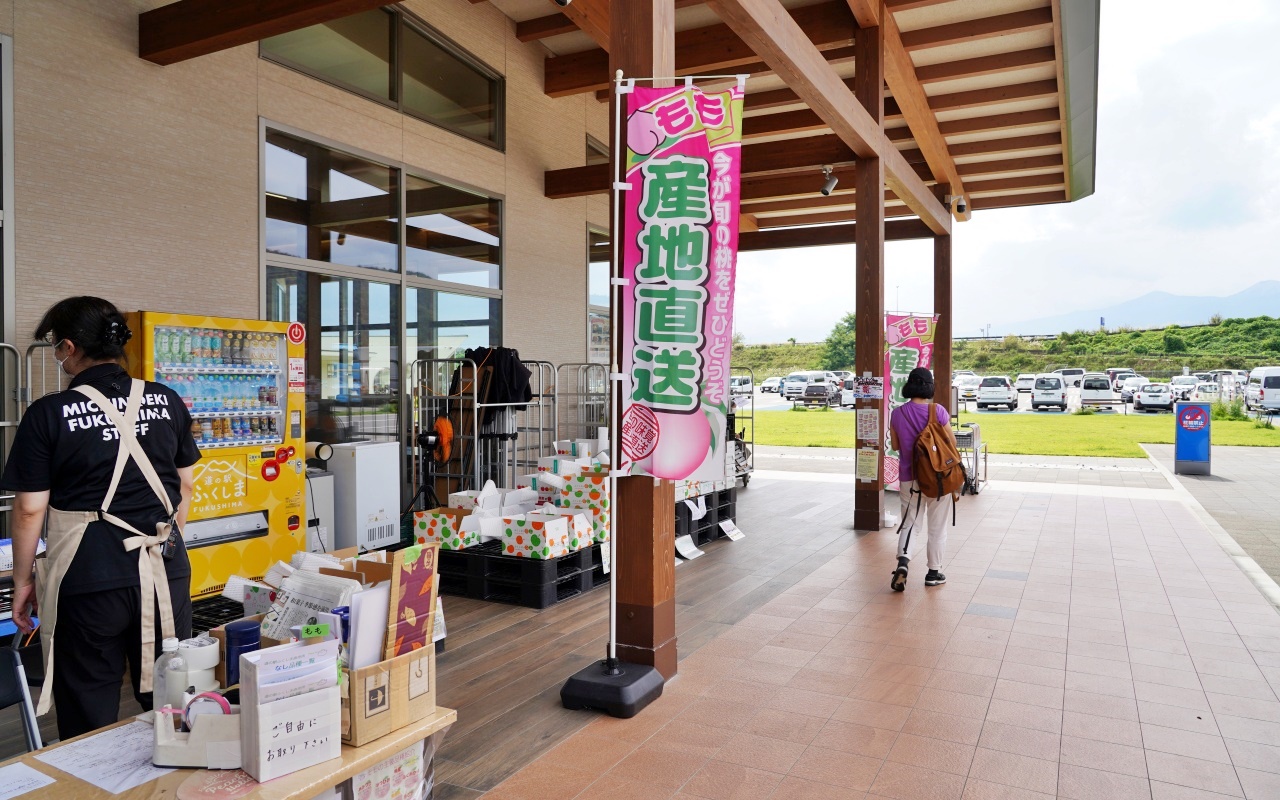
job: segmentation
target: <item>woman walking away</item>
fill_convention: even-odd
[[[924,583],[928,587],[946,583],[946,577],[941,570],[947,535],[946,522],[947,512],[953,501],[949,494],[939,498],[927,497],[920,492],[912,462],[916,440],[928,423],[928,413],[934,397],[935,385],[932,373],[927,368],[917,367],[911,371],[902,392],[908,402],[893,410],[890,421],[891,441],[900,458],[899,476],[902,520],[897,553],[897,566],[892,575],[891,588],[898,592],[905,591],[910,557],[908,550],[913,529],[922,513],[927,520],[927,572]],[[954,438],[949,426],[950,415],[942,405],[934,405],[936,418],[950,436]]]

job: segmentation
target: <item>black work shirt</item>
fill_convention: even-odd
[[[108,490],[120,444],[115,426],[80,392],[69,389],[34,401],[21,420],[0,484],[5,490],[25,492],[50,491],[50,507],[65,511],[99,511]],[[194,465],[201,458],[191,431],[192,417],[178,393],[158,383],[146,382],[137,425],[138,440],[155,468],[175,508],[181,501],[181,480],[177,469]],[[103,521],[91,522],[61,584],[60,594],[78,594],[139,585],[138,551],[126,552],[122,540],[136,535]],[[167,518],[163,505],[132,458],[127,463],[110,508],[105,509],[144,533],[154,534],[156,524]],[[131,377],[118,364],[102,364],[85,369],[70,382],[71,388],[88,383],[111,399],[128,397]],[[185,548],[181,546],[166,565],[170,581],[191,576]]]

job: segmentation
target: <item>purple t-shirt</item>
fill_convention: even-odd
[[[900,462],[899,476],[901,481],[911,481],[915,479],[912,462],[914,447],[917,438],[927,424],[928,404],[908,402],[892,411],[890,425],[897,438],[900,448],[899,454]],[[950,420],[949,412],[941,405],[936,405],[936,417],[940,424],[947,426]]]

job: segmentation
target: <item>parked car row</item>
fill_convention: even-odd
[[[1056,407],[1066,410],[1067,387],[1080,387],[1082,405],[1098,405],[1117,402],[1133,403],[1135,410],[1170,409],[1179,401],[1213,402],[1219,399],[1224,385],[1230,390],[1241,387],[1246,409],[1280,413],[1280,366],[1258,367],[1247,374],[1244,370],[1214,370],[1173,377],[1167,382],[1154,382],[1128,368],[1108,368],[1104,372],[1090,373],[1078,368],[1060,368],[1048,374],[1019,373],[1012,382],[1008,376],[980,376],[969,370],[956,370],[952,375],[952,385],[959,390],[960,400],[976,400],[979,408],[1004,407],[1015,411],[1020,393],[1031,393],[1031,408]],[[794,402],[831,405],[842,404],[842,393],[853,373],[847,371],[815,371],[794,372],[785,377],[767,377],[759,386],[760,392],[775,392]],[[754,389],[748,376],[731,377],[732,394],[750,394]]]

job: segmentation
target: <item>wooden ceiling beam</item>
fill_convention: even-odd
[[[775,228],[808,225],[816,225],[849,222],[854,222],[855,210],[851,208],[837,211],[775,216],[757,216],[756,220],[761,230]],[[890,218],[914,217],[914,212],[904,205],[897,205],[884,208],[884,217]]]
[[[901,34],[903,45],[908,52],[963,43],[999,36],[1051,28],[1053,24],[1052,9],[1047,7],[969,20],[905,32]]]
[[[676,76],[733,69],[760,62],[760,55],[727,25],[721,24],[675,32]],[[607,88],[609,84],[608,53],[601,48],[546,59],[544,63],[544,91],[548,96],[559,97]],[[844,0],[829,1],[796,9],[794,13],[794,24],[798,25],[812,44],[822,50],[852,45],[855,23]]]
[[[851,223],[794,228],[760,230],[740,233],[738,249],[742,252],[853,244],[856,239],[856,223]],[[885,241],[892,241],[933,238],[934,233],[918,219],[886,221],[885,225]]]
[[[601,48],[607,52],[610,48],[610,0],[577,0],[566,6],[561,6],[553,0],[549,0],[553,5],[564,8],[562,13],[593,40]]]
[[[965,197],[963,183],[947,145],[945,134],[917,77],[914,64],[902,40],[902,35],[892,14],[885,14],[881,27],[884,33],[884,63],[885,79],[900,107],[908,128],[924,156],[935,182],[948,185],[952,196]],[[967,204],[965,213],[957,216],[968,218]]]
[[[961,175],[967,177],[977,175],[984,175],[1019,172],[1043,172],[1061,169],[1062,161],[1060,155],[1053,155],[1037,156],[991,161],[977,162],[959,165],[958,169]]]
[[[1066,193],[1062,190],[1045,192],[974,198],[971,203],[978,209],[1002,208],[1066,202]]]
[[[1034,134],[1022,136],[983,140],[974,142],[952,144],[948,147],[954,159],[958,158],[997,153],[1008,153],[1062,146],[1061,133]]]
[[[924,66],[917,68],[917,78],[924,84],[996,74],[1028,68],[1053,64],[1055,60],[1056,48],[1050,46],[1035,48]]]
[[[138,54],[140,58],[161,65],[168,65],[378,8],[386,4],[384,0],[244,0],[179,0],[138,15]]]
[[[816,210],[832,207],[856,205],[856,194],[851,188],[847,191],[834,193],[829,196],[823,196],[816,190],[811,192],[809,196],[784,199],[777,199],[743,203],[742,208],[745,213],[762,214]],[[890,191],[885,191],[886,202],[893,202],[899,199]]]
[[[938,130],[937,139],[946,136],[979,132],[1007,130],[1058,121],[1057,108],[1030,111],[968,118],[941,123],[934,122],[933,127]],[[793,111],[746,117],[743,122],[743,136],[745,140],[783,134],[812,132],[829,129],[824,121],[813,111],[805,109]],[[918,140],[913,128],[898,127],[885,130],[886,136],[892,141]],[[939,146],[944,152],[948,147],[943,140]],[[930,111],[918,112],[927,115],[932,119]],[[903,120],[903,114],[895,118]]]
[[[1065,188],[1064,175],[1062,171],[1057,172],[969,182],[967,186],[973,197],[985,193],[1037,188],[1056,189]]]
[[[937,233],[948,233],[951,228],[950,216],[914,169],[885,136],[880,126],[857,100],[835,71],[823,58],[809,36],[778,0],[712,0],[707,4],[817,113],[858,157],[879,157],[883,163],[888,186]]]
[[[516,26],[516,38],[522,42],[531,42],[578,31],[579,27],[569,16],[567,12],[560,12],[519,22]],[[703,0],[675,0],[674,5],[677,10],[683,8],[702,4]],[[567,9],[573,9],[571,4]],[[482,2],[487,0],[478,0]]]

